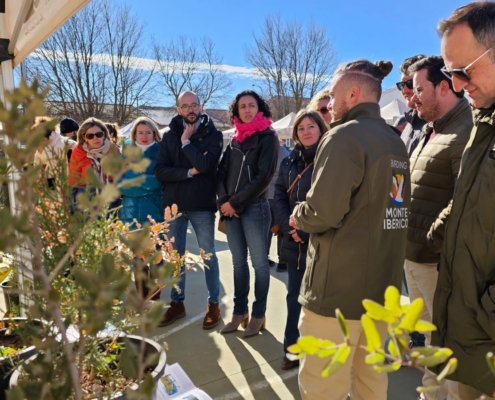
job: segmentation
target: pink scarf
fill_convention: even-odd
[[[251,136],[256,132],[264,131],[271,126],[272,122],[269,118],[265,117],[262,112],[258,112],[254,119],[250,122],[244,124],[238,117],[234,116],[235,131],[232,137],[233,140],[236,140],[242,143],[245,139]]]

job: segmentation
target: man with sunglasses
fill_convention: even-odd
[[[449,377],[449,387],[462,399],[478,398],[485,393],[485,399],[491,399],[495,390],[495,378],[487,364],[486,354],[495,350],[495,123],[495,19],[495,1],[482,1],[470,3],[455,10],[449,18],[440,22],[438,31],[442,38],[441,49],[445,64],[444,73],[451,77],[454,91],[465,90],[470,97],[473,108],[474,127],[462,158],[461,169],[456,185],[452,208],[446,228],[433,309],[433,322],[438,329],[432,336],[432,345],[451,348],[458,361],[456,371]]]
[[[405,144],[409,155],[410,156],[419,142],[422,136],[422,129],[426,122],[426,121],[420,118],[416,112],[414,102],[412,102],[413,92],[413,83],[412,79],[413,77],[408,71],[409,67],[416,62],[425,57],[425,56],[421,54],[410,57],[403,61],[400,67],[401,75],[401,81],[396,83],[397,88],[400,90],[405,100],[407,105],[411,109],[405,115],[408,124],[406,126],[402,132],[401,137]]]
[[[445,225],[448,218],[456,180],[459,172],[462,154],[468,141],[473,124],[470,106],[462,91],[454,93],[451,81],[445,77],[441,70],[445,66],[441,56],[430,56],[420,60],[409,67],[409,72],[413,74],[414,94],[411,100],[415,104],[419,117],[429,122],[423,129],[424,135],[410,157],[412,188],[411,210],[408,216],[408,235],[406,249],[405,271],[408,290],[411,302],[420,297],[425,302],[421,319],[431,323],[432,317],[433,299],[438,278],[437,268],[443,243]],[[420,399],[441,400],[446,398],[446,393],[442,390],[422,393]],[[430,372],[423,376],[423,386],[432,386],[437,384],[436,379]],[[426,345],[431,343],[431,333],[426,333]]]
[[[219,298],[220,293],[219,266],[214,244],[216,205],[216,178],[217,166],[223,147],[223,135],[214,125],[208,115],[204,113],[198,97],[195,93],[186,90],[178,98],[177,116],[173,118],[161,141],[156,160],[155,173],[158,180],[164,183],[163,198],[163,208],[177,204],[181,216],[170,222],[168,236],[175,239],[174,248],[181,255],[185,254],[188,223],[191,223],[199,246],[206,254],[211,254],[209,260],[205,260],[205,277],[208,294],[207,312],[203,322],[203,329],[210,329],[217,325],[220,319]],[[159,326],[167,326],[186,315],[184,303],[185,293],[186,274],[182,274],[179,284],[180,292],[172,288],[170,306],[165,313]]]

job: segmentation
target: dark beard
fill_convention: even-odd
[[[188,116],[182,116],[183,119],[186,124],[188,124],[192,125],[196,123],[200,118],[201,114],[199,113],[198,113],[193,121],[186,117]]]

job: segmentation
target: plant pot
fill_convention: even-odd
[[[9,357],[0,357],[0,400],[4,400],[6,398],[5,394],[5,390],[9,389],[9,382],[14,365]],[[36,352],[35,346],[30,346],[17,353],[17,356],[22,360],[26,360],[33,356]],[[11,318],[3,318],[2,320],[7,326],[13,321],[18,323],[21,322],[26,322],[29,320],[24,317],[15,317]],[[35,324],[41,324],[41,322],[37,320],[31,320],[29,321]]]
[[[146,342],[144,356],[144,360],[150,354],[159,352],[160,356],[157,364],[151,373],[151,375],[156,383],[164,374],[166,363],[166,354],[165,352],[158,343],[150,339],[135,335],[127,335],[118,338],[117,340],[120,341],[126,338],[132,342],[139,346],[142,341]],[[103,400],[126,400],[127,398],[124,392],[117,392],[109,397],[103,397]],[[20,368],[13,370],[10,380],[10,387],[17,385],[20,373]],[[134,390],[138,389],[139,384],[137,383],[129,387]],[[26,362],[29,363],[30,361],[35,359],[36,355],[32,355]]]

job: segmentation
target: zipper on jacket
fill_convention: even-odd
[[[231,148],[236,150],[242,153],[243,154],[243,158],[241,166],[239,173],[239,174],[236,186],[233,194],[235,195],[237,192],[238,186],[240,182],[240,179],[242,172],[245,160],[245,159],[249,152],[249,149],[245,154],[240,150],[232,146],[231,147]]]
[[[320,246],[319,242],[316,242],[316,245],[314,250],[315,252],[309,273],[308,282],[308,286],[311,287],[312,287],[313,277],[314,277],[315,265],[319,258],[319,246]]]
[[[251,166],[247,165],[247,169],[249,181],[253,180],[251,178],[251,174],[250,167]]]

